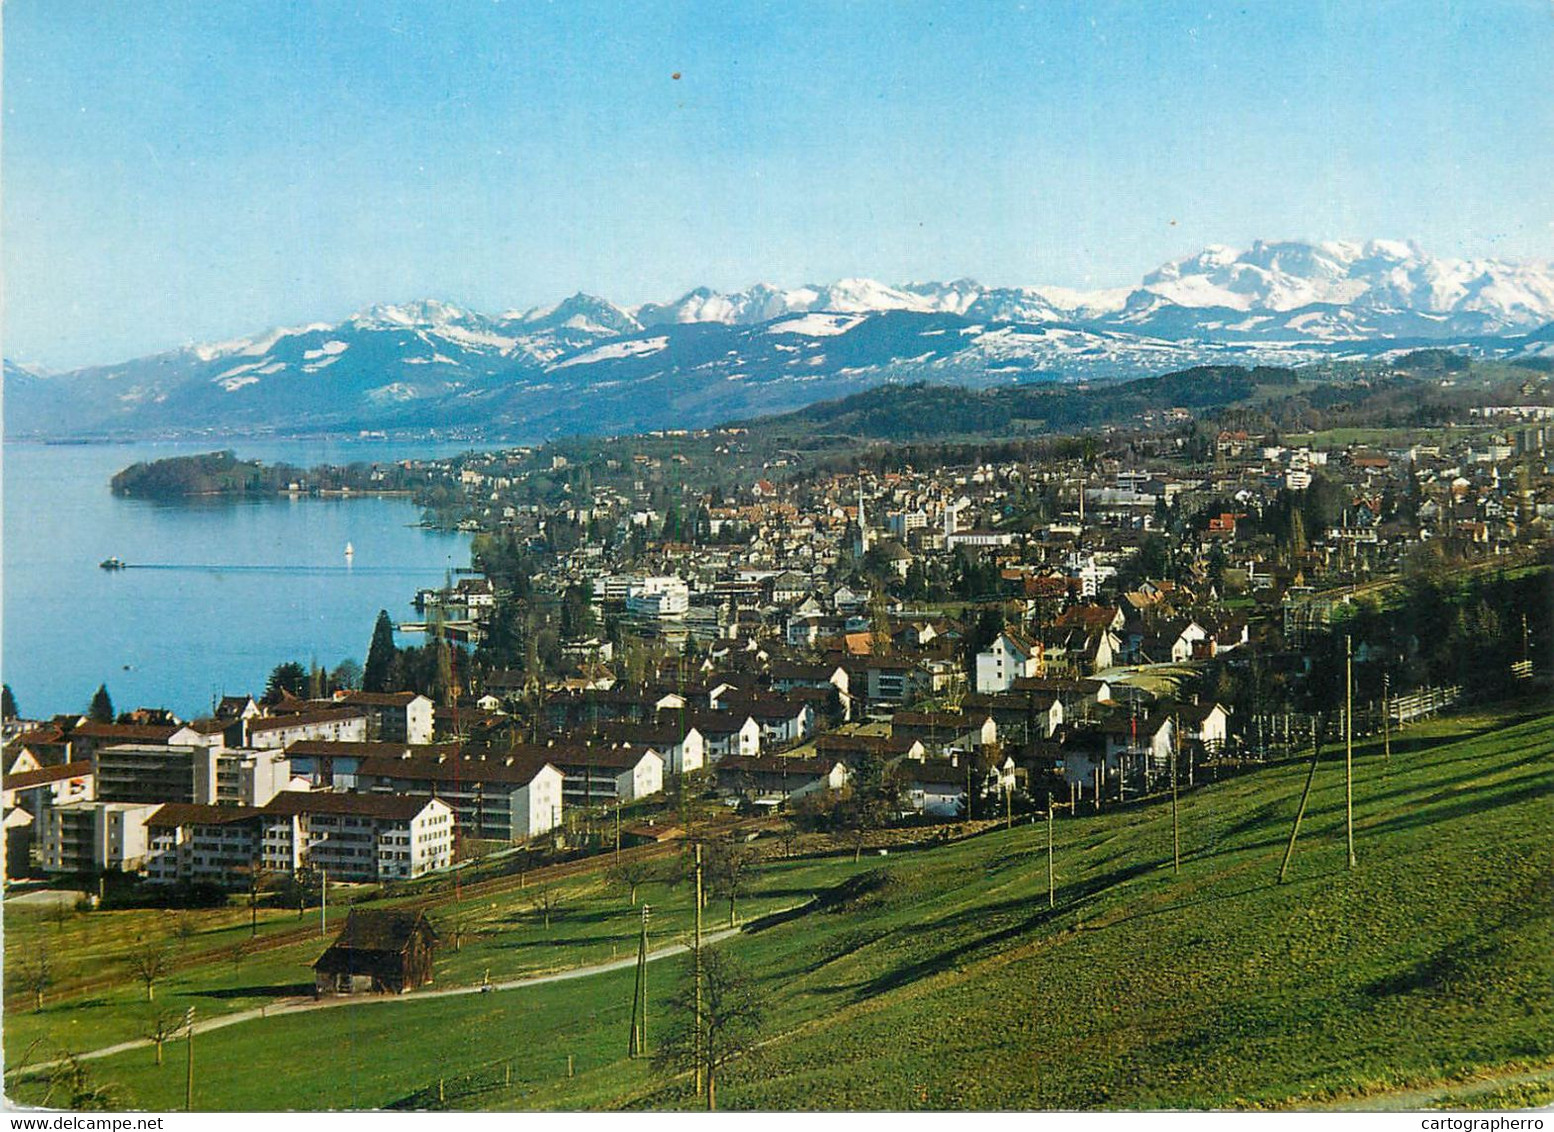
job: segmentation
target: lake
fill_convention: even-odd
[[[1,670],[26,718],[85,710],[98,684],[106,684],[117,711],[140,706],[169,708],[184,718],[209,714],[214,696],[262,692],[271,668],[290,659],[331,668],[347,657],[363,662],[377,613],[386,608],[396,622],[415,619],[411,601],[417,588],[441,584],[448,571],[469,565],[469,536],[419,528],[419,509],[407,498],[277,498],[166,503],[113,497],[108,486],[113,473],[134,462],[229,447],[240,457],[305,466],[449,455],[469,446],[367,441],[263,441],[248,443],[81,445],[4,444]],[[114,556],[132,565],[121,571],[102,570],[98,563]]]

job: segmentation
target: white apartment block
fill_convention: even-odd
[[[435,798],[314,792],[283,792],[262,809],[261,866],[272,871],[322,870],[332,879],[373,882],[413,877],[452,864],[454,814],[447,804]]]
[[[260,749],[278,749],[303,740],[313,740],[333,742],[361,742],[367,740],[367,717],[363,711],[351,707],[251,719],[247,726],[249,747]]]
[[[115,871],[135,872],[142,867],[149,850],[145,822],[160,806],[152,804],[80,801],[42,809],[36,820],[38,861],[43,870],[52,873],[85,873]]]

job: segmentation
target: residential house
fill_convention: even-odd
[[[758,804],[775,804],[814,793],[841,790],[850,778],[846,763],[837,758],[789,758],[777,756],[728,756],[718,763],[716,770],[718,793],[730,797],[745,797]]]
[[[392,693],[351,692],[340,699],[341,704],[362,710],[367,718],[367,738],[371,740],[417,744],[432,743],[434,731],[434,702],[425,695],[407,691]]]
[[[145,821],[148,850],[143,867],[148,881],[155,883],[206,883],[231,888],[254,884],[261,867],[264,814],[260,809],[246,806],[173,803],[157,808]]]
[[[993,641],[987,650],[978,653],[976,660],[976,692],[987,693],[1007,691],[1016,679],[1042,676],[1043,662],[1040,645],[1018,629],[1004,628]]]
[[[440,754],[434,757],[374,758],[364,759],[357,770],[358,790],[437,798],[451,806],[461,836],[520,843],[561,826],[564,802],[564,779],[561,771],[542,756],[524,755],[476,758],[457,754]]]
[[[563,773],[563,795],[567,804],[587,806],[629,802],[660,793],[663,788],[664,758],[657,752],[649,748],[571,746],[539,748],[548,762]]]

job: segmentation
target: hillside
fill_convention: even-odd
[[[1194,419],[1234,409],[1251,409],[1265,417],[1262,428],[1423,425],[1466,418],[1469,407],[1546,397],[1550,381],[1540,358],[1506,363],[1472,361],[1456,353],[1425,349],[1388,360],[1291,370],[1284,367],[1200,366],[1155,376],[1105,384],[1026,384],[977,389],[922,383],[887,385],[791,412],[742,422],[755,436],[798,443],[822,436],[901,442],[938,439],[1013,437],[1082,431],[1108,425],[1159,424],[1175,409]]]
[[[891,385],[745,425],[778,435],[839,434],[872,439],[903,440],[973,436],[1010,436],[1071,430],[1124,421],[1139,414],[1177,408],[1199,410],[1248,403],[1265,390],[1289,390],[1297,384],[1295,371],[1270,367],[1206,366],[1096,388],[1088,386],[1009,386],[980,390],[925,384]]]
[[[767,1008],[764,1045],[719,1086],[724,1108],[768,1109],[1309,1107],[1402,1096],[1416,1106],[1471,1086],[1477,1105],[1545,1104],[1554,1093],[1554,867],[1546,839],[1554,814],[1554,748],[1546,699],[1412,727],[1384,761],[1375,742],[1356,751],[1356,871],[1344,869],[1342,751],[1328,751],[1319,772],[1288,884],[1274,882],[1306,769],[1297,761],[1184,793],[1181,804],[1182,872],[1172,873],[1170,805],[1161,800],[1056,823],[1057,909],[1047,910],[1045,828],[1031,825],[891,858],[771,861],[757,885],[767,906],[830,891],[825,907],[718,944],[746,965]],[[470,997],[405,999],[240,1024],[200,1036],[201,1108],[375,1107],[415,1098],[432,1105],[442,1077],[451,1108],[660,1108],[692,1104],[687,1087],[625,1057],[632,972],[621,972]],[[93,1073],[148,1107],[177,1107],[184,1081],[177,1056],[159,1069],[142,1049],[91,1063]],[[612,924],[622,950],[634,939],[635,910],[577,896],[549,942],[516,933],[508,946],[539,955]],[[671,960],[653,966],[654,1035],[662,1032]],[[685,902],[684,888],[652,891],[655,914]]]

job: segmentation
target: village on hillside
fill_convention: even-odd
[[[518,844],[570,854],[685,835],[687,801],[715,801],[735,815],[783,815],[800,828],[852,833],[1098,807],[1243,769],[1319,742],[1393,729],[1466,697],[1499,694],[1541,671],[1548,609],[1517,590],[1525,566],[1548,561],[1554,494],[1547,448],[1554,412],[1536,405],[1474,409],[1474,425],[1441,442],[1312,444],[1228,429],[1208,433],[1184,409],[1037,453],[925,449],[931,467],[884,448],[831,467],[796,452],[753,452],[743,428],[562,444],[402,465],[433,486],[427,512],[474,531],[474,570],[414,595],[415,618],[381,616],[365,663],[328,671],[282,662],[265,689],[222,697],[207,717],[185,720],[152,705],[116,714],[104,688],[86,713],[5,719],[4,778],[6,877],[158,885],[168,892],[406,882]]]

